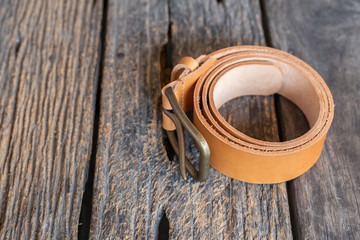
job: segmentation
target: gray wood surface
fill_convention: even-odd
[[[33,1],[0,1],[0,239],[77,239],[79,219],[92,148],[93,132],[98,130],[98,138],[94,142],[96,158],[93,198],[85,197],[83,207],[92,200],[92,213],[90,235],[91,239],[157,239],[160,218],[165,214],[170,224],[170,239],[293,239],[360,239],[360,163],[360,118],[359,51],[360,39],[360,5],[355,1],[306,1],[196,0],[192,1],[176,0]],[[171,68],[183,56],[196,57],[224,47],[243,44],[268,45],[287,51],[305,60],[323,76],[333,93],[335,104],[335,118],[320,159],[310,171],[287,184],[263,185],[248,184],[228,178],[211,168],[208,182],[198,183],[189,178],[186,182],[180,176],[178,162],[171,151],[161,126],[161,87],[168,82]],[[302,113],[290,102],[280,96],[235,98],[219,110],[231,124],[248,135],[264,140],[275,141],[295,138],[308,130],[308,125]],[[193,162],[199,157],[192,140],[187,136],[187,154]],[[101,66],[101,42],[105,40],[104,66]],[[95,101],[100,97],[100,109],[95,110]],[[94,122],[94,115],[99,116],[99,127]],[[105,15],[106,32],[101,21]],[[101,86],[101,96],[96,94]],[[88,229],[82,229],[85,237]],[[91,189],[86,196],[91,196]]]
[[[360,196],[360,137],[360,87],[359,82],[360,70],[359,65],[360,57],[360,33],[359,29],[360,15],[360,4],[356,1],[316,1],[304,0],[288,1],[267,1],[266,5],[272,42],[275,47],[288,51],[303,59],[316,69],[324,78],[333,94],[335,105],[335,115],[333,124],[328,134],[321,157],[311,170],[290,183],[289,187],[291,195],[292,218],[295,224],[294,233],[298,239],[360,239],[360,210],[359,206]],[[283,115],[289,118],[285,126],[289,130],[284,135],[284,139],[291,138],[296,131],[302,131],[301,122],[296,126],[290,122],[300,121],[298,117],[290,118],[291,114],[287,103],[281,103]]]
[[[170,6],[164,1],[155,0],[151,1],[141,0],[137,1],[109,1],[107,27],[105,61],[102,85],[100,121],[97,161],[95,171],[93,209],[90,237],[94,239],[104,238],[137,239],[155,239],[157,235],[159,221],[164,211],[170,223],[170,239],[240,239],[269,238],[292,239],[286,188],[286,184],[268,185],[247,184],[228,178],[211,168],[209,180],[205,183],[199,183],[189,179],[185,181],[181,178],[177,161],[169,161],[163,142],[164,134],[161,125],[161,107],[160,89],[165,80],[166,68],[172,64],[159,57],[169,55],[175,64],[182,56],[190,55],[194,57],[229,45],[250,44],[265,44],[261,23],[260,8],[256,1],[190,1],[170,1]],[[250,125],[250,132],[264,139],[279,140],[273,98],[248,97],[237,100],[223,110],[228,119],[239,113],[243,113],[241,122],[236,122],[239,128]],[[191,145],[186,148],[193,160],[197,156],[195,147]],[[168,26],[171,22],[171,34],[168,34]],[[160,72],[164,73],[160,83]]]
[[[84,1],[43,1],[0,1],[0,239],[73,239],[77,237],[77,232],[83,191],[85,185],[91,145],[95,97],[94,90],[97,84],[99,36],[102,10],[102,3],[98,0],[92,5]]]

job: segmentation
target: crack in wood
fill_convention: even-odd
[[[169,221],[164,210],[163,210],[161,219],[159,224],[158,231],[158,240],[165,240],[169,239]]]
[[[20,35],[18,35],[15,40],[15,49],[14,47],[15,51],[15,56],[17,57],[20,47],[21,43],[21,39]]]
[[[167,14],[169,15],[168,22],[169,20],[167,35],[167,41],[163,46],[161,49],[160,54],[160,77],[161,87],[163,87],[169,83],[170,82],[171,72],[173,67],[172,56],[173,45],[172,42],[172,25],[170,15],[170,8],[168,8],[169,13]],[[169,161],[173,161],[175,156],[175,153],[166,134],[164,134],[163,140],[163,144],[165,148]],[[162,111],[160,111],[161,115]],[[169,2],[168,5],[170,5]]]

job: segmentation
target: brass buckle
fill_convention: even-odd
[[[163,109],[164,113],[174,122],[176,129],[175,131],[166,131],[171,144],[173,148],[175,153],[179,157],[180,171],[182,176],[185,180],[187,178],[186,173],[186,169],[191,176],[195,179],[200,182],[206,181],[208,177],[209,173],[209,169],[210,151],[209,147],[205,139],[189,119],[179,104],[175,95],[171,87],[167,87],[164,92],[166,97],[168,98],[169,102],[173,109],[171,112],[171,110]],[[191,162],[186,158],[185,153],[185,142],[184,138],[183,127],[187,130],[193,139],[200,154],[199,171],[195,168]]]

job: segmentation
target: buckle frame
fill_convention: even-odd
[[[181,174],[184,179],[187,179],[186,171],[196,180],[200,182],[206,181],[208,177],[209,173],[210,149],[205,139],[202,135],[196,128],[186,115],[178,102],[174,92],[170,86],[164,90],[165,95],[173,109],[171,112],[171,110],[163,109],[164,113],[175,123],[176,130],[172,131],[166,131],[170,142],[173,148],[175,153],[179,157],[180,170]],[[199,167],[198,171],[191,162],[186,158],[185,153],[185,141],[184,136],[183,127],[188,131],[190,135],[193,139],[198,150],[200,154]]]

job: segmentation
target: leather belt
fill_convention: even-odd
[[[183,58],[173,69],[170,83],[162,89],[163,113],[163,128],[169,133],[169,138],[180,161],[180,168],[182,176],[186,179],[186,171],[199,181],[204,181],[208,178],[209,160],[212,167],[232,178],[251,183],[276,183],[290,180],[302,174],[312,167],[320,156],[325,138],[332,121],[334,113],[334,105],[332,96],[326,84],[319,74],[306,63],[294,56],[282,51],[267,47],[253,46],[237,46],[223,49],[207,55],[201,56],[195,60],[189,57]],[[240,132],[230,125],[220,114],[218,110],[224,103],[239,96],[252,95],[269,95],[278,93],[292,101],[303,111],[310,125],[310,130],[298,138],[283,142],[267,142],[250,137]],[[196,145],[200,152],[199,172],[185,157],[184,139],[181,127],[185,127],[194,138]],[[193,125],[184,113],[193,109]]]

